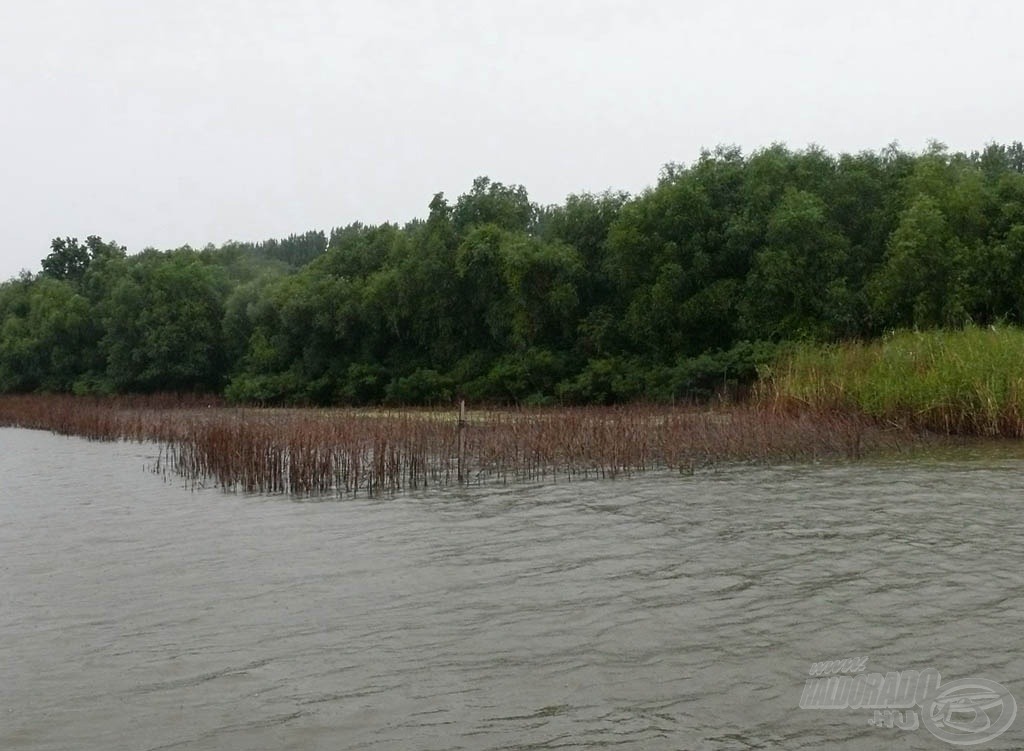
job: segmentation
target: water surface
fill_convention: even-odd
[[[1012,456],[949,454],[926,461],[731,469],[685,477],[664,473],[632,479],[420,492],[387,499],[306,500],[229,494],[166,481],[146,470],[157,452],[148,445],[94,443],[32,431],[2,429],[0,438],[0,749],[85,749],[550,749],[954,748],[926,732],[871,727],[869,710],[801,710],[798,705],[811,662],[866,655],[870,671],[937,668],[945,680],[978,677],[1000,682],[1024,705],[1024,516],[1021,512],[1024,462]],[[1023,718],[983,749],[1024,747]]]

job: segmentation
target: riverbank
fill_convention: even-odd
[[[154,441],[162,446],[155,470],[197,481],[211,480],[228,490],[302,494],[380,492],[484,482],[559,481],[597,477],[614,478],[654,469],[668,469],[687,474],[704,467],[731,462],[782,463],[851,459],[907,451],[936,441],[930,434],[882,424],[857,414],[831,410],[781,408],[759,402],[713,408],[648,406],[525,409],[471,412],[461,424],[454,409],[392,411],[230,408],[194,399],[152,398],[108,399],[31,395],[0,397],[0,425],[48,430],[98,440]]]

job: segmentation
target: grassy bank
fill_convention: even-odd
[[[857,412],[875,419],[915,429],[925,429],[951,434],[1012,437],[1024,437],[1024,331],[1011,327],[970,327],[956,331],[898,332],[877,341],[799,347],[777,364],[762,382],[762,392],[769,401],[803,409]]]
[[[687,471],[723,462],[775,463],[850,458],[902,449],[923,439],[907,430],[886,430],[863,416],[831,410],[794,410],[751,404],[714,409],[644,406],[514,410],[472,412],[461,428],[453,410],[377,412],[300,409],[235,409],[169,400],[87,399],[63,396],[0,396],[0,425],[43,429],[100,440],[154,441],[161,445],[158,469],[198,481],[213,480],[226,489],[304,494],[393,491],[465,483],[529,481],[621,476],[652,469]]]

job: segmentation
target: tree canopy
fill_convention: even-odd
[[[219,392],[241,402],[338,404],[443,402],[460,394],[472,400],[509,403],[588,402],[698,398],[753,377],[756,367],[787,341],[870,338],[891,329],[1024,322],[1024,148],[1020,142],[956,154],[936,142],[919,155],[890,146],[877,152],[834,155],[816,147],[793,151],[779,143],[746,155],[733,146],[706,151],[692,165],[668,164],[652,187],[633,197],[621,192],[570,195],[561,205],[535,205],[524,187],[479,178],[451,204],[440,192],[431,198],[426,219],[373,226],[355,224],[276,239],[128,254],[124,247],[96,236],[54,238],[38,272],[0,284],[0,391],[148,392],[169,390]]]

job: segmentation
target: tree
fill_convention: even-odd
[[[870,281],[869,290],[873,315],[879,324],[886,327],[914,326],[925,327],[963,323],[963,313],[955,293],[957,259],[961,247],[957,238],[951,235],[947,221],[936,200],[923,194],[918,196],[904,213],[888,244],[884,265]]]
[[[98,236],[92,235],[87,238],[85,245],[80,244],[76,237],[54,238],[51,242],[51,252],[41,263],[44,275],[61,280],[80,281],[91,263],[99,258],[125,255],[125,248],[114,243],[106,243]]]
[[[118,277],[100,307],[104,329],[102,348],[107,360],[107,375],[114,386],[121,391],[196,390],[217,390],[222,386],[226,359],[221,335],[227,286],[223,271],[203,263],[198,253],[190,249],[183,249],[165,254],[150,250],[127,260],[124,273]]]
[[[824,203],[816,196],[803,190],[790,188],[769,218],[766,245],[756,256],[741,306],[744,331],[749,339],[830,338],[841,331],[845,322],[843,310],[847,284],[842,274],[848,252],[848,242],[829,220]]]
[[[499,182],[492,182],[488,177],[477,177],[473,182],[470,192],[460,196],[451,214],[453,224],[456,231],[462,233],[472,227],[485,224],[493,224],[510,231],[526,231],[532,228],[538,214],[538,209],[530,202],[526,189],[521,185],[507,186]]]
[[[77,292],[71,282],[45,276],[38,279],[4,286],[2,297],[7,299],[0,305],[0,391],[70,391],[75,384],[101,367],[97,350],[100,332],[89,302]]]

